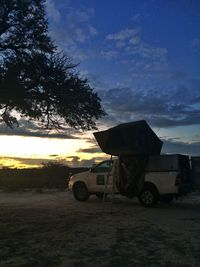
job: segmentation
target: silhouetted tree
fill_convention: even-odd
[[[64,164],[58,161],[51,161],[47,162],[42,162],[41,164],[43,169],[58,169],[62,168],[66,169],[70,169],[70,167],[66,164]]]
[[[5,122],[10,128],[18,123],[18,115],[41,122],[47,129],[58,128],[65,123],[74,128],[88,129],[95,128],[95,120],[105,114],[102,108],[100,99],[90,86],[87,79],[81,79],[75,71],[75,67],[67,56],[57,52],[56,48],[48,35],[48,24],[45,15],[44,1],[40,0],[0,0],[0,112],[0,122]]]

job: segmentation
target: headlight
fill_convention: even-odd
[[[73,174],[72,176],[70,176],[69,180],[73,180],[74,178]]]
[[[68,177],[66,181],[67,188],[69,186],[70,182],[71,180],[72,182],[73,176],[68,176]]]

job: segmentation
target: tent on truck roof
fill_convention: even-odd
[[[103,131],[95,132],[94,135],[102,151],[108,154],[112,155],[119,156],[118,170],[118,174],[116,180],[116,184],[120,193],[125,196],[132,197],[140,192],[143,186],[144,179],[146,166],[148,159],[149,155],[158,155],[160,154],[163,142],[161,141],[150,127],[145,120],[140,120],[142,121],[138,121],[121,124]]]
[[[150,127],[145,120],[140,120],[142,121],[138,121],[120,124],[114,127],[108,129],[104,131],[96,132],[95,131],[94,135],[102,151],[108,154],[117,156],[122,155],[153,155],[160,154],[163,142],[161,141]]]

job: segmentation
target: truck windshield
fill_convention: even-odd
[[[111,161],[106,161],[99,164],[91,170],[93,171],[91,172],[98,173],[103,172],[107,172],[111,171],[112,166],[113,162],[114,161],[109,160]]]

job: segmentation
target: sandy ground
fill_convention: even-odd
[[[0,192],[0,266],[22,266],[33,267],[37,266],[90,267],[99,266],[103,267],[138,266],[173,267],[177,266],[184,267],[200,267],[200,195],[194,195],[177,201],[169,205],[160,204],[150,209],[142,207],[136,199],[131,200],[121,197],[116,197],[114,203],[106,202],[103,206],[102,201],[93,196],[85,203],[77,202],[69,192],[54,192],[38,193],[34,192],[14,193],[6,193]]]

